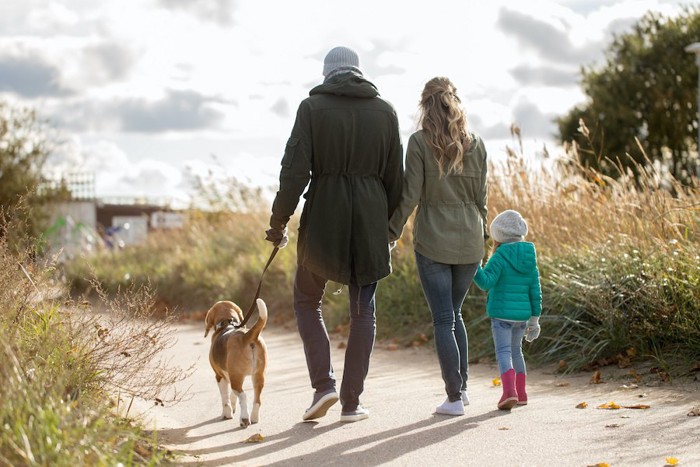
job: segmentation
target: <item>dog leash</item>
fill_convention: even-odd
[[[259,298],[263,281],[263,278],[265,273],[279,250],[279,247],[275,246],[263,270],[256,293],[251,305],[244,318],[242,322],[238,325],[236,327],[240,328],[244,327],[247,322],[251,316],[256,306],[256,300]]]

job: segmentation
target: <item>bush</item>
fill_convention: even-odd
[[[121,292],[118,298],[101,303],[95,309],[88,303],[76,303],[66,299],[65,291],[53,278],[55,271],[50,261],[42,262],[29,253],[12,250],[5,239],[0,238],[0,333],[3,337],[0,347],[0,416],[2,435],[0,439],[0,465],[86,465],[155,464],[164,459],[165,454],[156,448],[156,440],[146,436],[141,428],[118,414],[129,411],[118,405],[132,396],[172,401],[180,396],[166,392],[169,385],[188,374],[177,368],[168,368],[157,356],[172,339],[168,339],[170,318],[150,319],[150,296],[146,290]],[[116,414],[110,404],[114,397],[118,401]]]

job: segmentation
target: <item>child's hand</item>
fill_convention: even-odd
[[[539,324],[539,316],[533,316],[528,320],[526,329],[525,334],[525,338],[527,342],[531,342],[539,337],[541,328]]]

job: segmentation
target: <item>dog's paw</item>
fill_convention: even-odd
[[[229,406],[224,406],[222,414],[222,419],[232,419],[233,417],[234,412],[232,408]]]
[[[251,423],[249,419],[247,418],[241,418],[240,423],[240,427],[245,428],[247,428]]]

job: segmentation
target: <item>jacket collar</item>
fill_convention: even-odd
[[[330,77],[323,83],[311,89],[309,95],[322,94],[328,94],[342,96],[365,98],[373,98],[380,95],[375,85],[362,76],[362,74],[349,69],[347,72],[341,73]]]

